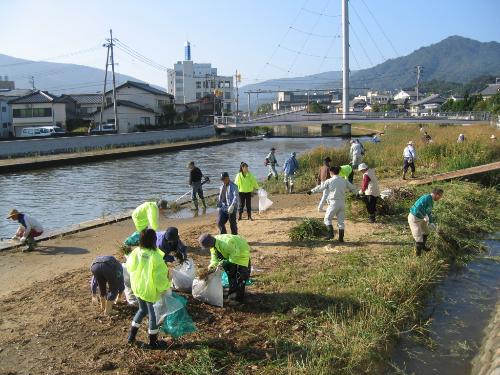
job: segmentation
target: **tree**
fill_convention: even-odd
[[[270,103],[265,103],[261,105],[260,105],[257,110],[257,114],[264,114],[272,112],[272,104]]]
[[[381,107],[379,103],[374,103],[370,106],[372,107],[372,112],[381,112]]]
[[[316,102],[313,102],[309,104],[308,112],[311,113],[325,113],[329,110],[326,107]]]
[[[160,116],[160,124],[166,126],[174,126],[176,117],[177,117],[177,113],[173,104],[167,104],[162,106],[162,112]]]

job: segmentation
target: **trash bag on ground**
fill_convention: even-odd
[[[170,269],[170,273],[172,277],[172,287],[176,290],[187,292],[191,292],[192,288],[193,281],[196,276],[196,266],[192,258],[188,258],[186,261],[180,264],[175,267]]]
[[[132,233],[124,242],[125,245],[128,246],[138,246],[139,244],[140,236],[140,232],[136,231],[137,232]]]
[[[259,201],[259,211],[260,213],[266,211],[273,203],[268,197],[267,193],[264,189],[260,188],[258,191]]]
[[[187,310],[186,306],[187,302],[186,298],[176,294],[175,292],[172,292],[170,297],[176,300],[178,304],[182,305],[182,308],[166,316],[162,325],[161,330],[166,333],[172,337],[177,338],[187,334],[196,332],[197,328]]]
[[[223,289],[224,288],[229,288],[229,281],[227,273],[224,270],[221,274],[221,280]],[[251,279],[247,279],[245,283],[246,286],[252,285],[253,283],[253,281]]]
[[[221,270],[217,268],[217,270],[209,274],[205,279],[201,279],[195,278],[192,285],[192,296],[196,299],[214,306],[223,307],[223,291],[221,274]]]
[[[172,292],[169,288],[169,290],[163,293],[158,301],[153,304],[153,306],[155,313],[157,325],[161,326],[166,316],[172,314],[185,307],[185,304],[181,303],[179,300],[174,297]]]
[[[127,270],[126,265],[125,263],[122,263],[123,272],[125,288],[124,292],[125,294],[126,299],[129,305],[134,305],[134,306],[138,305],[137,297],[134,295],[131,289],[130,278],[130,276]]]

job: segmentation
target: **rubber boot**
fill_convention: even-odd
[[[131,328],[127,339],[128,343],[133,343],[135,341],[137,333],[138,333],[139,327],[132,326]]]
[[[415,248],[415,252],[416,256],[421,256],[423,248],[423,243],[421,242],[416,242]]]
[[[276,182],[278,180],[278,176],[277,175],[275,176]]]
[[[426,251],[426,252],[432,250],[428,247],[427,247],[426,243],[428,238],[428,235],[423,235],[423,250]]]
[[[344,229],[339,229],[339,242],[343,243],[344,241]]]
[[[101,296],[100,299],[100,304],[102,311],[105,311],[106,307],[106,298]]]
[[[292,183],[290,186],[290,193],[293,193],[294,187],[294,186]]]
[[[238,219],[240,222],[242,220],[242,216],[243,212],[241,212],[243,211],[239,212]]]
[[[166,347],[166,343],[164,341],[160,340],[158,340],[158,334],[149,334],[149,343],[148,348],[151,349],[155,350],[156,349],[161,349]]]
[[[202,201],[202,205],[204,210],[206,210],[207,206],[205,200],[205,199],[200,200]]]
[[[251,213],[252,212],[247,212],[247,214],[248,220],[253,221],[253,219]]]
[[[113,305],[113,301],[111,301],[105,300],[105,304],[104,313],[106,315],[111,315],[114,311],[112,309]],[[104,298],[103,299],[104,301]]]
[[[273,175],[268,175],[267,178],[267,180],[270,180],[272,176]]]
[[[411,174],[411,178],[415,178],[415,176],[413,172]]]
[[[327,225],[328,234],[327,235],[325,239],[328,240],[332,240],[334,237],[334,232],[333,225]]]
[[[403,172],[403,174],[402,179],[405,180],[406,180],[406,172]]]
[[[198,211],[199,207],[198,209],[198,202],[197,200],[193,200],[193,205],[195,206],[191,209],[194,211]]]
[[[375,223],[376,219],[375,220],[375,215],[370,215],[369,218],[369,222],[371,223]]]
[[[287,194],[289,191],[289,183],[287,182],[285,182],[286,190]]]

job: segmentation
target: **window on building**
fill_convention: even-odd
[[[201,99],[201,92],[197,92],[196,95],[196,99]]]
[[[203,81],[203,87],[204,89],[208,88],[208,82],[207,81]]]
[[[182,71],[176,71],[175,74],[177,76],[182,76],[182,74],[183,76]]]
[[[223,94],[225,94],[225,99],[231,99],[231,92],[229,91],[227,91]]]
[[[13,117],[16,118],[23,118],[42,117],[51,117],[52,115],[52,109],[50,108],[29,108],[27,109],[14,109],[13,112]]]
[[[211,89],[215,88],[215,82],[214,81],[210,81],[210,88],[213,88]]]
[[[8,124],[7,123],[3,123],[3,127],[4,129],[8,127]]]
[[[231,82],[229,81],[225,81],[225,87],[229,88],[230,86],[231,88]]]
[[[176,79],[176,85],[182,85],[183,81],[183,79]]]
[[[141,125],[144,125],[149,126],[151,124],[150,121],[150,117],[141,117],[140,119]]]
[[[6,107],[2,107],[2,112],[4,112],[5,113],[7,108]]]
[[[196,89],[201,89],[201,81],[196,81]]]

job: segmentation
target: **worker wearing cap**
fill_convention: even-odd
[[[443,189],[434,188],[430,194],[425,194],[418,199],[410,209],[410,212],[408,216],[408,221],[412,235],[415,241],[415,252],[417,256],[421,256],[422,250],[427,251],[430,249],[426,245],[427,239],[430,232],[429,226],[435,228],[435,220],[432,214],[433,204],[441,199],[443,195]]]
[[[369,222],[374,223],[376,219],[376,205],[378,198],[380,195],[380,191],[377,177],[376,177],[374,169],[369,169],[366,163],[361,163],[358,167],[358,171],[363,172],[363,177],[362,181],[361,188],[358,194],[363,196],[369,216]]]
[[[296,158],[296,152],[292,152],[290,156],[285,162],[283,166],[285,187],[288,193],[293,193],[293,190],[295,178],[295,174],[299,168],[299,164]]]
[[[178,230],[176,227],[168,227],[165,232],[161,231],[156,232],[157,238],[157,248],[163,251],[164,255],[163,257],[166,262],[173,262],[176,260],[182,263],[187,259],[187,249],[183,242],[180,240]]]
[[[27,245],[26,251],[32,251],[35,247],[36,243],[34,238],[40,236],[43,232],[43,226],[34,218],[24,213],[22,213],[15,209],[12,209],[6,219],[11,219],[20,223],[19,227],[16,233],[12,238],[14,240],[20,240],[22,243]]]
[[[270,151],[266,157],[266,165],[268,166],[269,172],[267,177],[268,181],[273,175],[277,181],[278,178],[278,174],[276,170],[276,166],[280,166],[279,165],[275,156],[275,150],[276,150],[273,146],[270,150]]]
[[[330,178],[329,169],[330,169],[331,157],[327,157],[323,159],[323,165],[320,167],[317,179],[317,184],[319,185],[325,181]],[[318,208],[318,212],[324,211],[324,204],[326,201],[328,194],[326,190],[325,190],[319,203]]]
[[[411,170],[411,177],[414,178],[415,168],[416,151],[413,144],[413,141],[409,141],[403,152],[403,156],[404,160],[403,165],[403,174],[402,179],[405,180],[406,178],[406,174],[409,167]]]
[[[222,184],[220,187],[217,203],[218,215],[217,224],[221,234],[226,234],[227,232],[225,225],[229,220],[229,222],[232,235],[237,235],[238,231],[237,224],[237,213],[239,201],[239,193],[237,185],[231,181],[227,172],[222,172],[221,177]]]
[[[250,277],[251,270],[250,257],[250,247],[247,241],[242,237],[238,235],[223,234],[213,236],[207,233],[201,235],[198,239],[201,247],[205,249],[209,249],[211,254],[211,261],[209,267],[210,270],[215,270],[220,264],[228,275],[229,285],[229,293],[228,298],[242,303],[245,293],[245,283]]]
[[[158,230],[159,224],[159,214],[167,209],[167,200],[160,200],[156,202],[146,202],[142,204],[135,209],[132,214],[132,219],[134,223],[136,230],[140,232],[148,228],[148,227],[154,230]]]

